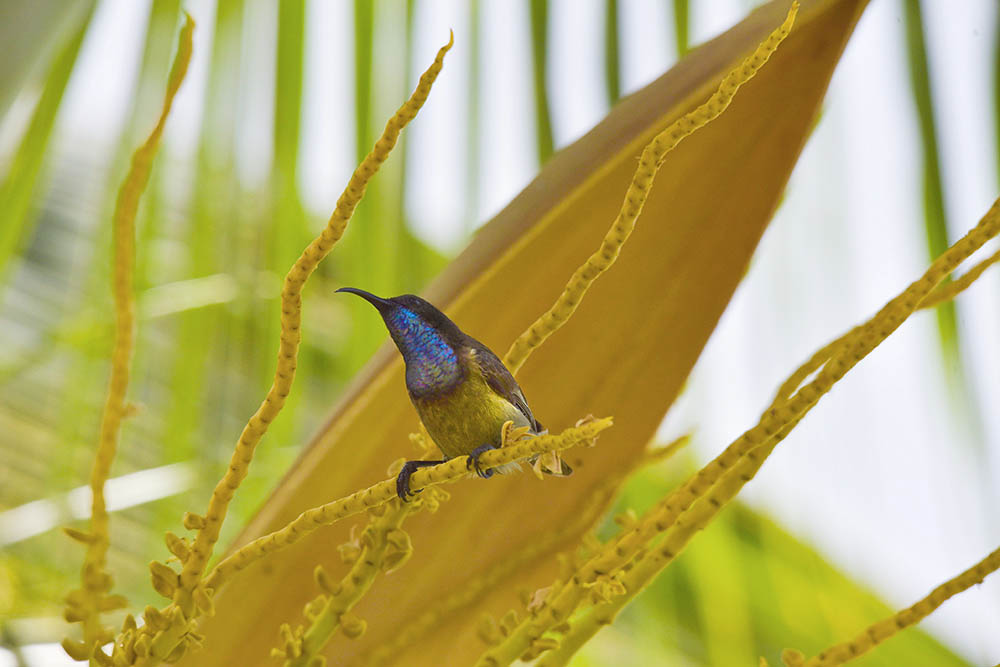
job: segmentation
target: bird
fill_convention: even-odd
[[[515,427],[527,427],[532,434],[542,434],[546,430],[534,416],[520,387],[506,366],[486,345],[466,334],[448,317],[425,299],[410,293],[385,299],[359,288],[343,287],[335,291],[357,295],[376,308],[405,363],[405,382],[409,397],[428,433],[446,458],[439,460],[406,460],[396,479],[397,496],[405,502],[411,494],[409,479],[417,469],[438,464],[459,456],[468,456],[467,467],[484,479],[492,476],[494,469],[480,467],[479,455],[500,446],[503,423],[511,421]],[[549,473],[567,477],[573,471],[563,462],[559,471],[544,470]]]

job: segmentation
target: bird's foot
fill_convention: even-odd
[[[477,475],[486,480],[493,475],[494,471],[492,468],[482,469],[479,463],[479,456],[485,452],[497,448],[491,444],[485,444],[476,448],[469,454],[467,462],[467,468],[471,470],[474,469]]]
[[[420,468],[431,466],[446,462],[444,460],[415,460],[405,462],[396,479],[396,489],[398,497],[404,502],[408,502],[410,496],[420,492],[420,490],[415,491],[411,491],[409,486],[410,478],[414,472]]]

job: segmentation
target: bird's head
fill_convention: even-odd
[[[355,294],[368,302],[378,310],[391,336],[408,363],[414,355],[425,355],[438,356],[444,352],[443,345],[454,350],[460,344],[465,336],[447,316],[427,301],[417,296],[409,294],[388,298],[382,298],[363,290],[351,287],[344,287],[335,291]]]

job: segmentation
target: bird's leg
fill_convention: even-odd
[[[408,502],[408,496],[417,494],[419,491],[411,491],[409,487],[410,476],[418,469],[431,466],[446,462],[447,458],[440,460],[418,460],[406,461],[396,479],[396,489],[398,497],[404,502]]]
[[[484,470],[480,467],[479,460],[480,455],[487,451],[497,448],[492,444],[485,444],[476,448],[468,455],[467,466],[468,469],[474,469],[477,475],[486,480],[494,474],[494,470],[491,468]]]

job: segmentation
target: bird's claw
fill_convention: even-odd
[[[476,448],[468,456],[467,465],[467,469],[474,470],[478,476],[484,479],[490,478],[494,473],[493,468],[482,469],[479,462],[479,457],[485,452],[495,448],[492,444],[487,444]]]
[[[414,460],[405,462],[396,479],[396,488],[397,496],[404,502],[409,502],[409,497],[421,492],[421,490],[411,490],[409,485],[412,474],[419,468],[436,465],[445,461],[443,460],[435,460],[431,461],[423,460]]]
[[[411,469],[408,470],[404,468],[397,477],[396,482],[396,493],[403,503],[409,502],[409,497],[415,495],[421,491],[411,491],[409,487],[409,480],[413,470]]]

